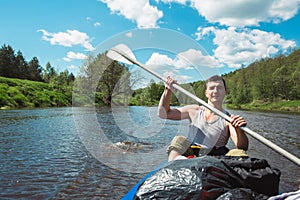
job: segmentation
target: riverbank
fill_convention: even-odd
[[[273,112],[286,113],[291,113],[300,114],[300,100],[293,101],[289,101],[281,100],[283,101],[272,102],[268,102],[258,101],[247,104],[234,105],[232,104],[225,104],[228,109],[248,110],[255,111]]]
[[[13,78],[0,77],[0,109],[13,109],[26,108],[49,107],[59,107],[70,106],[72,101],[72,92],[64,92],[56,91],[53,85],[42,82],[24,80]]]
[[[11,109],[30,108],[53,107],[67,107],[72,105],[72,88],[68,88],[67,92],[61,92],[56,90],[53,85],[42,82],[31,81],[11,78],[0,77],[0,109]],[[231,104],[225,104],[228,109],[250,110],[257,111],[270,112],[293,113],[300,114],[300,100],[290,101],[286,101],[282,100],[280,101],[274,102],[256,101],[252,103],[246,104],[235,105]]]

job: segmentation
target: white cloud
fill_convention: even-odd
[[[133,34],[132,32],[129,32],[125,34],[128,38],[132,38]]]
[[[198,11],[199,15],[203,16],[209,23],[218,23],[222,25],[238,27],[251,26],[257,26],[262,22],[267,22],[278,23],[289,19],[296,15],[299,9],[300,0],[288,0],[290,1],[282,0],[238,0],[225,1],[219,0],[155,0],[156,3],[163,2],[161,3],[170,4],[175,3],[189,6]],[[158,23],[162,23],[157,21],[163,17],[163,12],[156,7],[150,4],[150,0],[99,0],[107,5],[111,12],[124,16],[124,17],[137,23],[138,28],[154,28],[158,27]]]
[[[155,54],[154,52],[146,63],[146,65],[152,65],[153,67],[157,66],[157,67],[166,65],[170,66],[174,65],[175,62],[169,57],[167,55],[163,55],[155,52]]]
[[[161,71],[161,74],[163,74],[163,77],[171,76],[176,79],[180,83],[184,83],[191,80],[195,78],[195,72],[198,72],[199,69],[201,69],[202,73],[210,72],[214,68],[220,66],[218,62],[213,58],[215,57],[203,55],[201,51],[193,49],[188,50],[183,52],[178,53],[175,58],[170,58],[169,56],[161,54],[156,52],[152,54],[148,61],[146,63],[147,66],[156,72]],[[186,70],[190,71],[189,75],[184,75],[180,70]]]
[[[150,65],[154,68],[157,68],[163,66],[172,66],[174,69],[179,70],[181,69],[188,70],[194,69],[196,67],[206,67],[215,68],[220,66],[220,65],[217,60],[213,57],[208,55],[203,55],[201,51],[200,50],[190,49],[186,50],[188,51],[181,52],[173,59],[167,56],[168,55],[164,55],[157,53],[153,53],[150,58],[147,62],[146,65]]]
[[[71,69],[78,69],[78,66],[72,65],[70,65],[66,68]]]
[[[288,1],[283,0],[279,1],[274,1],[270,10],[269,11],[270,15],[275,18],[274,20],[279,17],[279,21],[283,20],[287,20],[291,18],[297,14],[299,8],[300,2],[299,0],[290,0]]]
[[[208,55],[203,55],[201,51],[193,49],[190,49],[184,52],[179,53],[178,56],[179,57],[182,59],[186,60],[192,64],[194,66],[208,67],[213,68],[220,67],[220,65],[217,60],[213,57]]]
[[[51,33],[43,29],[41,29],[37,31],[43,33],[42,39],[51,43],[49,44],[56,45],[60,45],[64,46],[69,47],[76,45],[80,45],[84,47],[86,49],[90,51],[94,50],[94,47],[90,44],[90,40],[89,36],[85,33],[81,32],[77,30],[68,30],[65,32]]]
[[[184,75],[177,73],[172,72],[174,71],[167,70],[163,73],[163,77],[167,77],[169,76],[178,81],[178,83],[185,83],[190,81],[192,77],[190,76]]]
[[[112,12],[112,13],[116,13],[123,16],[128,19],[136,22],[139,29],[140,28],[154,28],[158,27],[157,22],[163,15],[162,11],[158,10],[157,7],[153,6],[150,5],[149,0],[99,0],[104,3],[105,3]]]
[[[214,29],[216,28],[212,26],[210,27],[204,27],[206,28],[199,27],[197,28],[197,32],[195,33],[196,37],[196,40],[200,40],[203,39],[203,38],[211,33],[214,33],[216,29]]]
[[[93,22],[93,26],[96,27],[101,26],[101,23],[99,22]],[[88,22],[92,22],[93,21],[91,17],[86,17],[86,19]]]
[[[147,66],[152,70],[158,72],[159,72],[159,70],[163,77],[171,76],[175,79],[178,80],[179,83],[183,83],[191,79],[191,77],[184,75],[180,75],[179,70],[182,69],[189,70],[187,69],[192,69],[190,65],[188,63],[184,62],[184,60],[176,58],[173,59],[165,55],[156,52],[151,55],[151,56],[146,63],[146,67]]]
[[[96,27],[101,26],[101,23],[99,22],[95,22],[93,25]]]
[[[164,3],[174,3],[185,4],[189,1],[187,0],[160,0]]]
[[[276,23],[287,20],[291,18],[297,14],[300,2],[299,0],[288,0],[290,1],[282,0],[242,0],[244,1],[238,0],[225,1],[217,0],[191,0],[191,6],[197,10],[199,14],[205,17],[209,22],[214,23],[219,23],[223,25],[239,27],[254,25],[257,25],[261,22],[272,22]]]
[[[209,27],[203,28],[199,27],[196,34],[198,37],[198,39],[202,39],[209,34],[214,35],[213,43],[217,46],[214,50],[214,55],[215,59],[222,63],[231,67],[239,67],[242,65],[247,65],[261,58],[268,57],[278,53],[283,53],[287,52],[291,48],[296,47],[296,43],[291,40],[287,40],[283,39],[280,35],[271,32],[267,32],[256,29],[252,30],[248,29],[239,29],[235,28],[221,29],[213,27]]]
[[[67,56],[63,58],[65,61],[70,62],[72,60],[76,60],[74,59],[78,60],[82,60],[86,58],[87,56],[81,53],[77,53],[70,51],[67,53]]]

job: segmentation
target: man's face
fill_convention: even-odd
[[[219,80],[221,81],[214,81],[208,82],[206,88],[206,93],[205,91],[206,96],[210,102],[215,103],[213,102],[218,102],[222,103],[225,97],[226,93],[225,87],[223,81]]]

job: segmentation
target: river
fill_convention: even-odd
[[[0,157],[1,161],[0,194],[0,199],[119,199],[123,196],[148,172],[166,159],[165,150],[168,144],[174,136],[186,132],[187,122],[172,121],[159,119],[156,115],[156,107],[117,107],[115,108],[86,109],[80,108],[57,108],[10,110],[0,110]],[[300,130],[300,115],[241,111],[229,111],[241,115],[248,121],[248,127],[293,154],[299,157],[300,153],[300,145],[299,138]],[[298,190],[300,175],[298,166],[249,136],[250,143],[249,156],[258,158],[266,159],[272,167],[281,169],[280,192],[285,192]]]

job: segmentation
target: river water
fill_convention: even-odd
[[[0,158],[1,162],[0,199],[119,199],[127,193],[144,175],[166,160],[165,150],[168,144],[174,136],[186,132],[187,122],[172,121],[159,119],[156,115],[156,107],[119,107],[113,108],[90,109],[82,108],[58,108],[14,110],[0,110]],[[298,157],[300,153],[300,144],[299,140],[300,130],[300,115],[239,111],[230,111],[241,115],[248,121],[248,127]],[[299,167],[274,151],[249,136],[250,143],[249,156],[258,158],[266,159],[272,167],[280,169],[282,173],[280,183],[280,192],[285,192],[297,190],[300,178]]]

